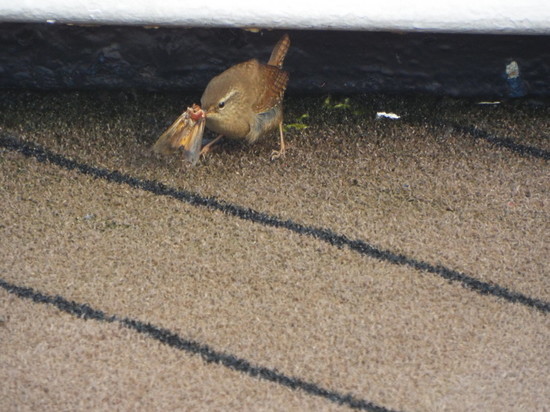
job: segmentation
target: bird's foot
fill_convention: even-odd
[[[276,160],[280,158],[284,158],[286,153],[286,151],[283,147],[281,150],[273,150],[270,156],[270,160],[272,161]]]
[[[224,135],[219,135],[213,140],[204,146],[201,150],[199,156],[204,158],[205,156],[206,158],[206,154],[210,152],[216,147],[215,145],[223,136]]]

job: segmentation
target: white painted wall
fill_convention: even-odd
[[[220,27],[306,29],[324,29],[451,32],[535,34],[550,34],[550,0],[320,0],[169,0],[0,0],[0,22],[35,22],[101,24],[170,25],[194,27]]]

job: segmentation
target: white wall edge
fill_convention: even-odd
[[[0,22],[54,23],[73,24],[104,24],[157,26],[262,28],[285,29],[324,29],[341,30],[470,33],[505,34],[550,34],[550,0],[451,0],[447,1],[423,0],[377,0],[350,0],[346,2],[334,0],[276,0],[268,2],[259,0],[192,0],[87,0],[0,0]]]

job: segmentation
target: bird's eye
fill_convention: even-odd
[[[224,107],[225,105],[225,101],[222,101],[218,103],[218,106],[220,109]]]

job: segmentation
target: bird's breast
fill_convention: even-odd
[[[260,113],[255,115],[254,119],[250,126],[250,130],[246,138],[250,143],[254,142],[264,135],[275,129],[281,122],[283,113],[281,103],[273,108],[265,112]]]
[[[244,114],[239,114],[237,115],[224,117],[220,115],[212,115],[206,117],[206,127],[216,133],[222,134],[227,137],[236,139],[240,138],[244,138],[250,133],[250,123]]]

